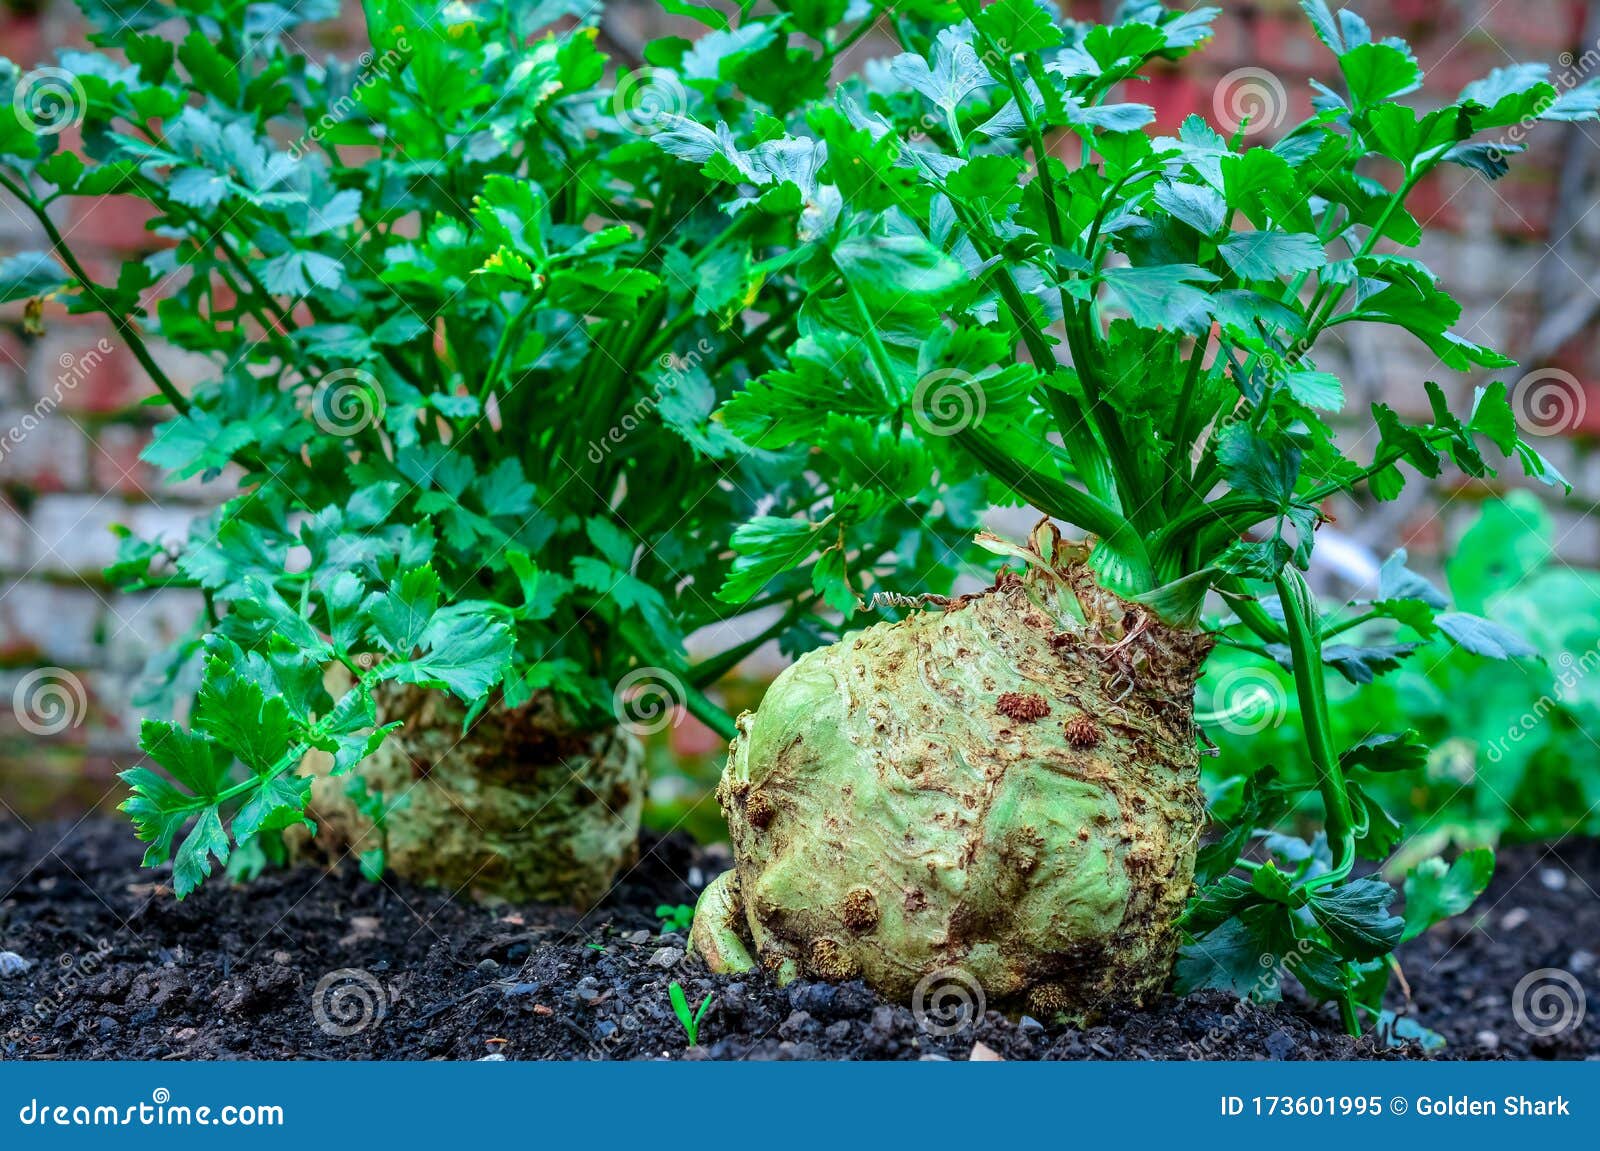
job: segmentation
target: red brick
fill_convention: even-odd
[[[51,53],[45,42],[43,22],[38,16],[14,14],[7,9],[0,9],[0,52],[25,70],[45,62]]]
[[[163,479],[159,470],[141,460],[138,455],[151,440],[151,429],[125,424],[111,424],[102,428],[90,445],[89,453],[92,482],[96,490],[130,494],[138,494],[153,498],[164,493]]]
[[[143,375],[127,349],[98,325],[74,325],[53,330],[35,345],[29,384],[32,395],[36,401],[56,403],[66,412],[106,414],[123,410],[145,398]]]
[[[1185,117],[1198,112],[1209,120],[1212,116],[1208,100],[1204,100],[1202,91],[1189,76],[1172,69],[1163,69],[1152,73],[1149,84],[1140,89],[1139,100],[1153,107],[1156,117],[1156,126],[1161,132],[1175,133]]]
[[[156,214],[146,202],[126,196],[113,196],[91,199],[74,198],[68,225],[62,230],[74,250],[85,248],[99,248],[125,253],[139,253],[166,246],[166,242],[146,230],[145,224]]]
[[[1484,22],[1490,35],[1500,42],[1508,52],[1520,59],[1553,60],[1557,53],[1572,46],[1583,34],[1584,6],[1581,0],[1542,0],[1537,14],[1529,11],[1528,5],[1520,3],[1501,3],[1493,5]]]
[[[1444,542],[1444,522],[1441,516],[1430,511],[1404,525],[1401,530],[1402,544],[1410,551],[1423,555],[1438,555]]]
[[[1251,27],[1256,16],[1244,10],[1224,11],[1213,23],[1213,37],[1205,46],[1203,55],[1187,57],[1190,62],[1200,59],[1208,60],[1212,66],[1231,66],[1246,60],[1250,51]]]
[[[1269,18],[1257,20],[1252,29],[1254,57],[1251,63],[1277,73],[1287,86],[1297,84],[1306,72],[1329,62],[1326,53],[1311,34],[1303,17]]]
[[[1439,7],[1438,0],[1390,0],[1387,11],[1382,14],[1381,24],[1392,22],[1409,26],[1426,28],[1434,23],[1439,17]],[[1379,13],[1374,12],[1373,16],[1376,21],[1379,17]]]
[[[40,493],[84,490],[88,481],[87,440],[81,429],[64,412],[40,412],[30,406],[0,411],[0,482]]]
[[[1492,56],[1469,44],[1452,45],[1447,42],[1437,48],[1445,54],[1437,58],[1422,52],[1418,57],[1425,71],[1425,89],[1443,99],[1453,100],[1467,85],[1486,76],[1494,67],[1507,63],[1503,54],[1496,53]]]
[[[1526,240],[1539,240],[1547,237],[1550,214],[1556,193],[1549,183],[1519,179],[1514,169],[1512,174],[1495,183],[1494,224],[1496,231],[1503,235]]]
[[[706,756],[725,751],[728,742],[692,715],[684,714],[681,721],[671,728],[670,743],[674,755],[681,757]]]
[[[1426,230],[1433,229],[1459,231],[1462,226],[1461,210],[1455,199],[1461,184],[1466,178],[1465,174],[1446,171],[1437,171],[1423,179],[1413,191],[1405,204],[1408,210]]]
[[[1588,332],[1581,332],[1560,349],[1551,358],[1551,366],[1571,373],[1581,378],[1592,378],[1600,380],[1600,347]]]

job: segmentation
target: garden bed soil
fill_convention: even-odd
[[[517,1059],[712,1058],[1300,1059],[1425,1057],[1420,1047],[1344,1038],[1332,1012],[1297,1002],[1255,1008],[1218,993],[1161,999],[1142,1011],[1117,1013],[1084,1030],[989,1013],[948,1035],[930,1031],[904,1006],[884,1003],[860,984],[797,983],[781,990],[764,977],[716,978],[683,952],[683,936],[660,930],[656,906],[693,902],[699,888],[726,865],[726,856],[672,837],[646,843],[641,862],[598,908],[586,914],[539,906],[491,908],[394,881],[367,883],[353,869],[270,871],[245,888],[215,881],[181,904],[172,897],[165,872],[140,868],[140,850],[125,823],[95,817],[75,825],[0,824],[0,947],[34,964],[0,980],[0,1059]],[[1504,851],[1493,885],[1470,917],[1440,927],[1402,949],[1416,1019],[1447,1038],[1446,1058],[1599,1058],[1600,844],[1585,841]],[[1544,967],[1570,972],[1588,988],[1590,1015],[1580,1026],[1543,1038],[1520,1026],[1512,1010],[1512,990],[1528,973]],[[669,1003],[669,985],[677,981],[694,1004],[711,995],[698,1046],[690,1047]]]

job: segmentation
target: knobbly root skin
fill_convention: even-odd
[[[589,907],[605,895],[619,870],[634,860],[645,785],[642,746],[622,729],[580,733],[567,724],[550,698],[538,697],[518,711],[492,706],[463,734],[464,709],[454,699],[407,686],[383,685],[378,692],[380,723],[398,719],[406,724],[354,772],[393,806],[387,816],[387,867],[402,877],[491,901],[541,901]],[[314,841],[298,830],[289,843],[296,856],[337,858],[380,845],[374,825],[347,792],[350,776],[329,777],[329,756],[312,751],[302,769],[314,776],[309,814],[319,829]]]
[[[712,971],[719,974],[744,974],[755,970],[756,965],[740,935],[742,908],[739,900],[737,871],[730,870],[721,874],[704,889],[696,905],[690,933],[691,950],[698,954]]]
[[[1175,925],[1190,890],[1203,810],[1192,716],[1195,679],[1209,642],[1099,588],[1085,565],[1076,561],[1021,576],[1003,574],[993,589],[952,609],[880,624],[804,656],[777,678],[757,713],[743,713],[717,793],[733,840],[737,878],[721,877],[701,902],[715,916],[704,928],[702,951],[715,970],[730,914],[743,913],[743,932],[763,966],[828,979],[863,978],[886,996],[910,1001],[924,976],[952,967],[980,983],[989,1002],[1082,1022],[1112,1006],[1138,1004],[1167,982],[1178,941]],[[1078,614],[1063,614],[1068,595]]]

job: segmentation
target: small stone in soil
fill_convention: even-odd
[[[493,958],[485,958],[477,964],[476,970],[481,974],[488,976],[492,976],[498,974],[500,966]]]
[[[819,1030],[819,1026],[811,1015],[807,1012],[798,1010],[792,1012],[779,1028],[779,1035],[786,1039],[796,1039],[805,1037]]]
[[[20,975],[31,969],[35,965],[32,961],[10,951],[0,951],[0,977],[9,978]]]
[[[1567,885],[1567,877],[1565,872],[1554,868],[1541,869],[1539,876],[1541,884],[1550,891],[1563,891]]]
[[[682,949],[670,946],[665,946],[658,949],[653,953],[648,962],[650,966],[663,969],[670,969],[679,963],[683,958],[685,953]]]
[[[1294,1052],[1297,1043],[1291,1034],[1283,1030],[1278,1030],[1269,1035],[1265,1042],[1269,1055],[1275,1060],[1287,1060]]]
[[[1498,1048],[1500,1041],[1498,1034],[1488,1030],[1483,1030],[1475,1033],[1474,1040],[1479,1046],[1489,1050],[1494,1050]]]
[[[379,919],[374,916],[354,916],[349,921],[350,931],[339,940],[341,946],[350,946],[378,936],[381,924]]]
[[[1501,923],[1502,928],[1507,931],[1514,931],[1523,926],[1531,916],[1526,908],[1517,907],[1512,909],[1503,916]]]

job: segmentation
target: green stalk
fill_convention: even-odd
[[[534,288],[512,316],[507,319],[504,325],[489,367],[479,388],[479,400],[486,400],[490,392],[498,382],[509,354],[515,333],[521,330],[524,321],[539,298],[539,292]]]
[[[1094,375],[1093,332],[1089,310],[1063,288],[1059,289],[1068,342],[1095,428],[1105,444],[1118,485],[1123,511],[1127,515],[1127,502],[1139,490],[1133,456],[1113,413],[1104,401]],[[1060,224],[1056,185],[1048,163],[1050,157],[1032,103],[1003,49],[980,28],[978,0],[960,0],[963,12],[979,29],[979,39],[987,52],[1003,60],[1003,76],[1021,114],[1033,156],[1052,244],[1059,248],[1067,244]]]
[[[1283,644],[1286,638],[1283,628],[1262,608],[1258,600],[1248,593],[1243,580],[1237,577],[1229,577],[1218,582],[1217,587],[1224,595],[1242,624],[1264,641],[1271,644]]]
[[[841,279],[863,326],[864,337],[870,357],[879,378],[881,397],[885,409],[898,409],[901,399],[896,382],[897,377],[891,357],[878,334],[875,322],[859,292],[841,270]]]
[[[681,683],[685,709],[723,739],[731,741],[738,735],[736,724],[732,716],[709,699],[699,688],[688,682]]]
[[[1285,613],[1285,628],[1292,656],[1293,672],[1310,754],[1326,809],[1325,828],[1332,856],[1332,871],[1315,882],[1320,886],[1338,882],[1348,875],[1354,862],[1354,825],[1346,783],[1333,740],[1326,696],[1319,608],[1302,574],[1293,566],[1286,566],[1274,579]]]
[[[770,626],[750,638],[707,658],[689,669],[689,681],[695,688],[702,688],[719,680],[742,661],[795,622],[806,608],[807,601],[797,600]]]
[[[1307,882],[1307,889],[1331,886],[1343,881],[1350,874],[1355,858],[1355,831],[1347,786],[1332,737],[1325,690],[1320,610],[1302,574],[1293,566],[1285,566],[1275,580],[1284,610],[1286,629],[1292,656],[1293,671],[1308,747],[1325,807],[1325,832],[1332,856],[1332,870]],[[1344,1030],[1353,1037],[1360,1034],[1359,1017],[1350,991],[1343,991],[1336,997]],[[1348,983],[1353,983],[1354,970],[1348,962],[1340,964]]]
[[[1179,482],[1190,480],[1189,463],[1190,442],[1188,429],[1194,397],[1210,338],[1209,331],[1196,341],[1188,365],[1173,423],[1174,450],[1168,460],[1169,470],[1162,503],[1169,512],[1173,510]]]
[[[879,5],[874,4],[869,11],[851,32],[837,42],[825,49],[827,55],[831,58],[835,58],[844,53],[871,30],[883,13]]]
[[[1116,500],[1115,482],[1110,462],[1092,424],[1075,398],[1050,387],[1047,398],[1075,468],[1096,498],[1109,504]],[[1002,264],[996,264],[992,271],[997,292],[1016,323],[1033,364],[1044,372],[1059,366],[1054,352],[1044,333],[1033,320],[1024,295],[1009,270]],[[957,204],[955,210],[974,245],[986,259],[995,254],[979,241],[975,221]]]
[[[1128,578],[1108,588],[1125,597],[1141,594],[1154,586],[1154,574],[1143,537],[1119,511],[1090,494],[1011,456],[973,428],[967,428],[956,437],[965,449],[996,477],[1041,510],[1101,537],[1129,568]]]

